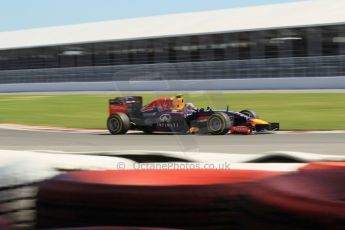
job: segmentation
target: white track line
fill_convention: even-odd
[[[71,128],[52,127],[46,126],[32,126],[28,125],[8,124],[0,124],[0,129],[14,130],[29,131],[59,132],[74,133],[88,133],[92,134],[97,133],[108,133],[108,130],[104,129],[93,129]],[[281,131],[271,132],[274,134],[345,134],[345,130],[332,130],[328,131]],[[142,133],[139,131],[129,131],[129,133]]]
[[[0,129],[14,130],[25,131],[35,131],[54,132],[59,132],[78,133],[101,133],[108,132],[107,130],[103,129],[87,129],[67,128],[56,127],[40,126],[32,126],[26,125],[8,124],[0,124]]]
[[[280,131],[274,133],[281,134],[344,134],[345,132],[345,130],[331,130],[327,131]]]
[[[134,169],[227,169],[247,169],[277,171],[296,171],[306,163],[248,163],[251,161],[265,157],[281,155],[295,159],[299,159],[306,162],[319,161],[344,161],[345,157],[333,155],[327,155],[299,152],[290,152],[282,151],[244,155],[242,154],[237,154],[178,152],[157,152],[157,154],[164,156],[176,157],[182,159],[189,160],[192,162],[181,162],[151,163],[137,163],[121,156],[122,153],[128,155],[133,154],[152,155],[154,151],[143,152],[141,151],[122,151],[117,154],[114,151],[112,155],[106,156],[98,156],[88,152],[87,155],[81,152],[77,153],[42,151],[24,151],[0,150],[0,155],[4,156],[0,163],[0,168],[3,173],[0,177],[0,179],[10,175],[17,176],[18,172],[21,174],[28,174],[22,179],[27,180],[28,178],[33,179],[44,176],[49,176],[56,173],[54,169],[77,170],[90,170],[95,169],[102,170],[113,169],[111,170]]]

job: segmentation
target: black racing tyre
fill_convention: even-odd
[[[233,122],[231,120],[227,114],[222,112],[216,112],[209,117],[207,121],[207,129],[208,133],[215,135],[223,135],[229,132],[229,130],[231,127]]]
[[[110,133],[113,135],[126,134],[130,127],[130,121],[128,117],[125,113],[115,113],[110,116],[107,121],[107,127]]]
[[[255,119],[259,119],[259,115],[254,111],[249,109],[245,109],[245,110],[240,111],[240,113],[248,116],[251,118]]]

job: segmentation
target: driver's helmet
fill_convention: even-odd
[[[184,110],[186,114],[191,114],[198,109],[191,103],[186,103],[185,109]]]
[[[186,110],[188,111],[192,111],[198,109],[191,103],[186,103]]]
[[[177,96],[173,99],[173,106],[175,110],[181,110],[185,109],[186,105],[185,101],[184,100],[182,95],[180,93],[179,95],[175,95]]]

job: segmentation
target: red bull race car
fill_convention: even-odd
[[[229,109],[221,110],[214,110],[210,108],[197,108],[191,103],[186,103],[180,94],[172,98],[160,98],[155,100],[143,107],[143,100],[141,96],[133,96],[119,97],[109,100],[109,116],[107,122],[107,127],[110,133],[114,135],[125,134],[129,130],[140,130],[146,133],[152,133],[157,131],[162,132],[197,133],[217,135],[223,135],[229,133],[247,134],[267,132],[279,130],[279,123],[270,123],[263,120],[252,110],[248,109],[237,112],[229,111]]]

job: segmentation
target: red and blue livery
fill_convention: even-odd
[[[270,123],[263,120],[252,110],[248,109],[237,112],[229,111],[229,109],[223,110],[214,110],[210,108],[197,108],[191,103],[186,103],[180,94],[172,98],[159,98],[144,106],[142,96],[133,96],[119,97],[109,100],[109,117],[107,121],[107,126],[110,133],[114,135],[124,134],[131,130],[140,130],[146,133],[161,132],[195,133],[199,133],[217,135],[223,135],[229,133],[249,134],[256,133],[279,130],[279,123]]]

